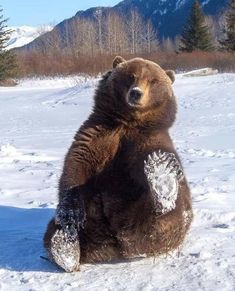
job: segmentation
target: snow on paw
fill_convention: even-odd
[[[144,170],[151,189],[153,193],[154,202],[156,207],[156,212],[161,214],[165,214],[175,208],[175,205],[177,198],[179,186],[179,182],[183,179],[184,175],[180,164],[173,153],[163,152],[159,150],[158,152],[153,152],[144,162]]]
[[[69,233],[61,229],[60,230],[58,229],[55,233],[51,240],[51,246],[49,254],[50,259],[67,272],[79,271],[80,251],[80,249],[79,240],[77,236],[75,240],[75,238],[70,236]]]
[[[78,191],[76,187],[75,187],[73,188],[72,188],[67,191],[57,207],[55,217],[55,223],[61,227],[66,232],[70,232],[70,236],[74,236],[74,230],[80,230],[80,228],[84,228],[86,219],[86,216],[84,202],[81,198]]]

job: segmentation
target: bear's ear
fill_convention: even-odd
[[[167,70],[165,71],[169,78],[171,79],[172,83],[173,84],[175,80],[175,72],[172,70]]]
[[[125,59],[120,56],[116,56],[113,61],[113,68],[115,68],[121,63],[125,62]]]

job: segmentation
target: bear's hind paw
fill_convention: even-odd
[[[184,175],[180,164],[173,153],[163,152],[159,150],[158,152],[153,152],[144,162],[144,170],[152,192],[153,194],[153,198],[157,213],[164,214],[170,211],[175,208],[176,199],[178,194],[179,182],[183,179]]]

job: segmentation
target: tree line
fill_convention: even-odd
[[[145,22],[137,10],[131,10],[127,19],[114,12],[106,14],[100,9],[97,10],[93,18],[74,18],[71,23],[65,25],[65,27],[62,40],[60,31],[56,29],[48,36],[42,40],[38,50],[47,53],[65,49],[67,54],[69,49],[77,58],[80,55],[88,55],[92,57],[104,54],[108,55],[121,54],[125,55],[130,54],[134,55],[141,54],[151,54],[159,51],[172,52],[214,51],[221,50],[234,51],[234,31],[235,0],[231,0],[229,9],[225,19],[224,29],[222,33],[223,37],[216,42],[214,32],[215,21],[210,17],[205,16],[199,1],[196,0],[193,5],[190,14],[181,34],[172,39],[168,37],[159,40],[157,31],[149,18]]]
[[[206,17],[203,12],[200,2],[196,0],[193,5],[188,19],[183,30],[180,41],[179,51],[191,52],[196,51],[207,51],[222,50],[226,51],[235,52],[235,0],[231,0],[225,20],[222,39],[218,39],[218,44],[215,44],[215,40],[213,38],[212,32],[206,22]]]
[[[225,20],[224,29],[222,33],[222,37],[216,44],[212,33],[213,21],[204,15],[200,2],[196,0],[193,5],[189,16],[182,33],[174,39],[166,38],[159,40],[157,32],[150,19],[144,20],[136,9],[131,11],[129,17],[123,17],[114,12],[104,13],[101,9],[97,9],[94,17],[89,19],[81,18],[74,18],[71,23],[65,24],[63,34],[55,27],[53,31],[45,37],[40,37],[40,44],[35,48],[33,53],[26,52],[18,53],[18,63],[23,67],[30,68],[36,72],[38,67],[42,66],[42,59],[46,62],[50,61],[54,67],[60,58],[65,67],[70,62],[78,64],[84,62],[84,57],[93,59],[97,56],[111,56],[119,54],[124,55],[140,55],[151,56],[159,52],[176,53],[191,53],[197,51],[208,52],[221,50],[231,52],[235,52],[235,0],[231,0]],[[2,9],[0,9],[0,80],[14,75],[16,71],[16,58],[13,52],[6,50],[6,44],[11,32],[7,27],[7,19],[4,19]]]
[[[81,55],[88,55],[92,57],[99,55],[107,54],[111,55],[118,54],[127,54],[150,53],[156,52],[159,48],[159,42],[157,32],[154,28],[152,23],[150,20],[144,21],[136,9],[130,12],[130,17],[126,21],[119,15],[113,12],[104,15],[101,9],[98,9],[94,15],[94,17],[89,19],[85,18],[75,18],[68,23],[65,23],[61,39],[61,33],[57,27],[47,37],[42,39],[40,45],[37,50],[43,53],[53,53],[59,51],[64,51],[72,53],[77,57]]]
[[[8,19],[4,19],[3,14],[3,10],[4,9],[0,8],[0,83],[6,78],[14,76],[17,72],[17,67],[15,55],[10,52],[12,51],[7,50],[7,43],[10,38],[10,34],[12,33],[12,30],[8,29],[7,24],[6,24]]]

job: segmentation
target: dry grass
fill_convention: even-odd
[[[93,58],[88,56],[82,56],[75,57],[72,53],[67,53],[43,54],[35,52],[22,52],[17,54],[17,58],[20,69],[20,77],[31,76],[66,75],[82,73],[92,75],[96,75],[101,72],[103,72],[111,68],[112,61],[115,56],[111,55],[97,55]],[[171,53],[160,52],[152,54],[139,55],[137,56],[152,60],[156,62],[166,69],[172,69],[178,72],[187,71],[206,67],[210,67],[214,69],[217,69],[221,72],[235,72],[235,54],[232,54],[220,52],[207,53],[203,52],[185,53],[178,54],[176,53]],[[135,55],[123,55],[127,59],[135,57]]]
[[[196,52],[192,53],[172,54],[161,54],[158,56],[149,57],[153,60],[157,62],[164,68],[172,69],[176,71],[187,71],[206,67],[210,67],[213,69],[217,69],[221,72],[235,72],[235,54],[224,53],[220,52]]]

